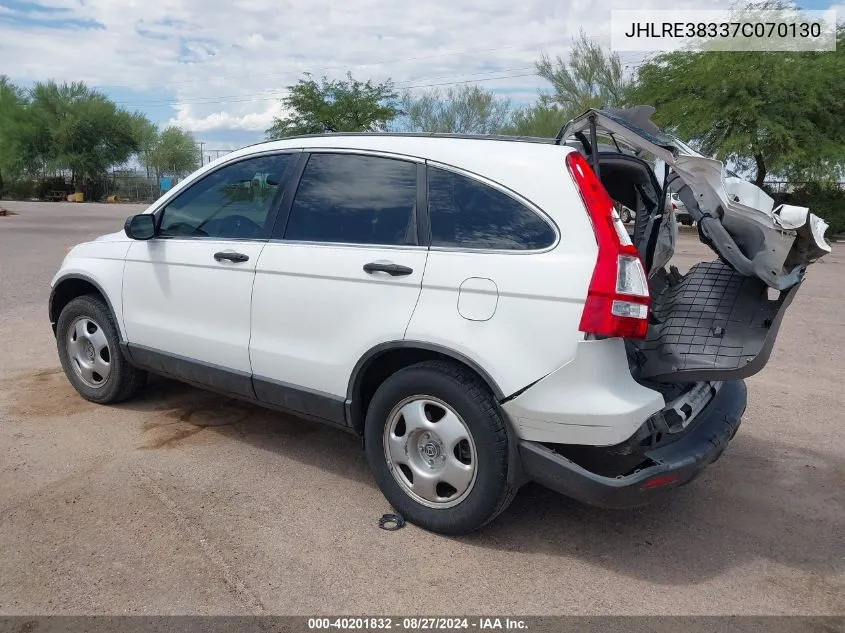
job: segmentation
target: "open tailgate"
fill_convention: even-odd
[[[723,162],[703,156],[680,141],[662,133],[650,120],[655,108],[645,106],[618,110],[589,110],[569,123],[561,132],[560,138],[576,137],[585,143],[585,132],[594,124],[596,133],[632,147],[640,155],[651,155],[657,172],[665,169],[664,200],[669,189],[678,193],[698,227],[700,239],[718,255],[718,260],[696,264],[685,276],[662,268],[668,257],[659,257],[659,270],[648,270],[652,286],[652,313],[647,338],[635,345],[640,378],[658,382],[720,381],[747,377],[759,371],[767,362],[781,321],[803,280],[807,267],[831,250],[824,237],[828,224],[804,207],[781,205],[775,208],[773,199],[753,184],[726,173]],[[649,242],[674,251],[674,225],[666,219],[671,210],[660,204],[651,218],[638,218],[660,237]],[[652,262],[653,250],[645,260]]]

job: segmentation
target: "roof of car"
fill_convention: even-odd
[[[291,137],[270,141],[246,147],[220,158],[222,162],[259,153],[290,150],[357,151],[423,160],[449,165],[504,182],[500,178],[504,170],[522,169],[527,165],[535,166],[542,162],[558,162],[561,152],[567,153],[572,149],[556,145],[553,139],[530,139],[524,137],[468,135],[447,135],[380,133],[336,133]]]
[[[274,141],[263,141],[252,145],[260,145],[282,141],[317,138],[362,137],[382,138],[387,137],[412,138],[430,138],[453,139],[482,140],[534,143],[545,144],[555,144],[556,140],[552,137],[519,136],[488,134],[425,133],[419,132],[335,132],[333,133],[307,134],[281,138]]]

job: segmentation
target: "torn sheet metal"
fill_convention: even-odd
[[[613,110],[589,110],[569,123],[562,131],[563,139],[589,128],[590,120],[594,118],[599,134],[610,135],[636,149],[639,153],[646,152],[659,161],[669,165],[689,189],[688,196],[680,195],[692,216],[698,223],[702,241],[707,244],[736,270],[745,276],[756,276],[767,285],[778,290],[785,290],[798,283],[809,265],[831,250],[824,237],[828,224],[805,208],[783,205],[774,208],[774,200],[757,186],[727,173],[721,161],[703,156],[684,143],[663,133],[649,120],[655,109],[647,105],[632,108]]]

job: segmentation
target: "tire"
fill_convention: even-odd
[[[368,462],[381,491],[394,508],[407,520],[427,530],[445,534],[462,534],[470,532],[490,522],[510,504],[518,488],[511,480],[508,433],[505,420],[493,396],[474,374],[455,364],[442,361],[428,361],[399,370],[382,383],[371,400],[365,420],[365,446]],[[433,492],[429,484],[427,498],[422,488],[408,483],[417,480],[421,486],[427,482],[438,481]],[[425,417],[421,427],[415,421],[414,412],[422,412]],[[466,489],[467,469],[472,469],[471,481]],[[420,478],[420,472],[429,476]]]
[[[57,322],[56,337],[58,354],[65,374],[72,385],[83,398],[96,403],[109,404],[120,402],[133,396],[144,385],[146,373],[133,367],[125,358],[120,347],[118,331],[110,310],[103,300],[95,295],[83,295],[72,300],[63,308]]]
[[[631,222],[631,215],[628,209],[622,209],[620,216],[621,221],[626,224],[630,222]]]

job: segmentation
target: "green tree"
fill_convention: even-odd
[[[404,131],[436,133],[480,134],[499,134],[509,122],[511,111],[510,100],[495,96],[493,92],[476,85],[465,84],[455,88],[450,88],[444,92],[437,89],[428,90],[413,96],[409,91],[404,94],[402,101],[403,120],[397,123],[395,127]]]
[[[26,120],[26,101],[24,93],[4,75],[0,75],[0,192],[4,191],[3,178],[8,178],[17,175],[23,169],[22,152],[22,142]]]
[[[640,68],[633,97],[636,102],[654,105],[657,109],[654,120],[681,138],[688,139],[703,153],[734,162],[742,170],[755,170],[755,184],[761,185],[770,173],[796,179],[836,178],[845,161],[845,30],[840,27],[836,52],[676,52],[662,54]]]
[[[159,134],[150,147],[145,159],[145,164],[155,172],[157,178],[164,175],[181,176],[191,172],[199,166],[199,154],[195,140],[191,134],[176,127],[168,127]]]
[[[627,104],[632,83],[631,79],[626,76],[618,54],[606,51],[582,31],[573,43],[568,64],[558,56],[553,60],[544,54],[536,64],[537,74],[552,84],[553,93],[541,96],[541,105],[556,105],[562,110],[564,119],[568,120],[591,108],[622,106]]]
[[[565,122],[571,118],[566,116],[561,108],[556,105],[545,105],[539,102],[532,105],[513,111],[510,124],[502,132],[506,134],[518,136],[555,137]]]
[[[289,88],[289,94],[280,100],[287,113],[281,118],[275,118],[272,126],[266,132],[268,140],[309,133],[372,131],[383,130],[388,122],[400,112],[396,104],[398,97],[391,81],[375,84],[370,80],[363,82],[355,80],[349,72],[346,80],[329,80],[324,76],[319,83],[306,72],[305,77]]]
[[[102,177],[111,166],[125,162],[137,149],[137,141],[133,134],[134,127],[132,114],[119,108],[105,96],[80,82],[58,84],[52,81],[36,84],[31,92],[31,107],[36,128],[32,147],[49,167],[70,170],[76,191],[81,191],[84,184]]]
[[[138,160],[146,168],[148,178],[151,174],[151,155],[160,137],[158,128],[143,113],[137,112],[132,115],[132,133],[136,143],[137,147],[136,151]]]

